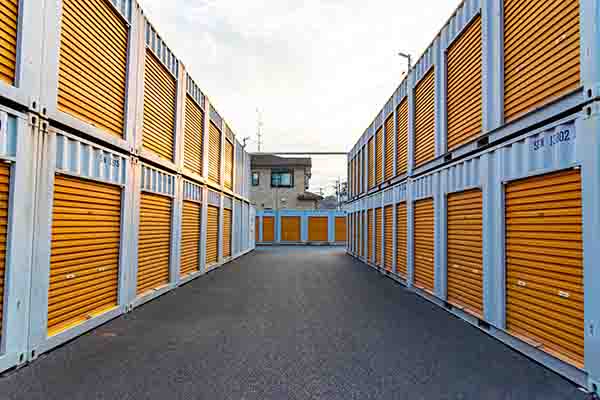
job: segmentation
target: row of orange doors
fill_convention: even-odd
[[[301,216],[281,216],[281,242],[301,242]],[[316,216],[312,216],[308,218],[308,242],[328,242],[328,217]],[[263,216],[263,242],[275,242],[275,218],[272,216]],[[335,242],[346,242],[346,217],[335,217]],[[260,217],[256,217],[255,226],[255,237],[257,242],[259,242],[259,229]]]

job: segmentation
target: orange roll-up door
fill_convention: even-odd
[[[385,224],[384,235],[385,257],[384,261],[385,269],[392,272],[393,260],[393,205],[389,205],[385,207],[384,212]]]
[[[184,141],[184,167],[202,176],[203,160],[203,138],[204,114],[202,110],[189,95],[186,98],[185,118]]]
[[[368,142],[368,167],[367,165],[368,170],[366,171],[367,175],[368,182],[368,189],[372,189],[375,185],[374,174],[375,152],[375,145],[374,138],[371,138]]]
[[[255,243],[259,243],[259,235],[260,219],[259,217],[255,217]]]
[[[374,225],[373,218],[373,209],[369,209],[367,212],[367,257],[369,262],[371,262],[373,253],[373,223]]]
[[[328,242],[328,217],[309,217],[308,222],[308,240],[312,242]]]
[[[335,241],[339,243],[346,242],[347,240],[347,230],[346,223],[347,217],[335,217]]]
[[[224,184],[227,189],[233,190],[233,185],[234,163],[233,159],[234,155],[234,146],[229,140],[225,140],[225,163],[224,167],[225,171]]]
[[[185,276],[190,274],[199,270],[200,248],[201,214],[202,206],[200,203],[189,201],[183,201],[182,220],[181,247],[181,260],[180,275]]]
[[[397,109],[396,122],[396,134],[397,174],[395,175],[400,175],[406,173],[408,169],[408,127],[409,117],[408,102],[406,98],[400,103]]]
[[[15,84],[17,46],[18,36],[19,0],[0,0],[0,15],[3,22],[3,29],[0,30],[0,80],[11,85]]]
[[[394,127],[394,123],[393,114],[386,120],[385,125],[386,134],[385,143],[385,179],[386,181],[393,178],[394,150],[394,134],[395,136]]]
[[[435,78],[434,67],[425,75],[417,85],[415,89],[415,139],[414,160],[415,166],[421,165],[435,158]]]
[[[434,207],[432,199],[426,199],[415,202],[414,215],[414,285],[417,287],[433,293],[434,287]]]
[[[483,276],[482,265],[483,261],[482,248],[482,190],[472,190],[466,192],[449,194],[447,200],[447,299],[449,303],[462,307],[467,311],[481,318],[483,314]]]
[[[175,79],[156,57],[149,48],[147,49],[145,59],[144,86],[144,103],[143,126],[142,143],[144,148],[149,150],[166,160],[173,161],[174,155],[175,114],[177,91],[177,83]]]
[[[297,216],[281,216],[281,240],[285,242],[301,242],[301,217]]]
[[[447,93],[447,121],[448,149],[451,150],[462,144],[466,143],[480,135],[482,130],[482,62],[481,17],[477,16],[448,50],[447,61],[448,86]]]
[[[407,242],[407,207],[406,202],[396,205],[396,273],[406,280],[407,276],[407,251],[408,247]]]
[[[507,185],[505,193],[506,233],[506,327],[509,332],[541,345],[541,349],[579,368],[583,368],[584,356],[584,301],[583,268],[582,207],[581,180],[579,170],[570,170],[511,182]]]
[[[231,257],[232,253],[231,254],[232,231],[232,209],[223,209],[223,232],[222,236],[223,242],[223,258]]]
[[[209,168],[208,175],[209,179],[216,183],[220,184],[221,174],[221,133],[211,120],[209,131],[209,161],[208,159]]]
[[[215,264],[218,260],[218,247],[219,225],[219,208],[212,205],[208,205],[207,210],[207,226],[206,249],[206,265]]]
[[[8,211],[9,197],[10,169],[10,165],[5,163],[0,165],[0,211],[1,215],[0,220],[0,340],[1,340],[3,321],[3,305],[5,278],[5,267],[7,244]]]
[[[137,289],[137,294],[140,295],[146,292],[160,287],[169,283],[170,261],[171,226],[172,199],[166,196],[146,192],[142,192],[140,208],[140,216],[138,254]]]
[[[364,253],[364,233],[365,213],[364,211],[360,212],[359,210],[358,216],[359,220],[357,224],[358,232],[358,251],[359,257],[363,257]]]
[[[272,216],[264,216],[263,219],[263,242],[274,242],[275,238],[275,228],[274,217]]]
[[[127,24],[111,4],[106,1],[94,1],[62,0],[61,27],[58,86],[58,109],[78,119],[93,125],[108,133],[121,137],[124,131],[127,70],[128,30]],[[16,0],[1,0],[0,5],[0,14],[2,18],[0,33],[0,76],[11,83],[14,81],[14,54],[16,39],[16,25],[12,25],[16,20]],[[8,17],[8,27],[3,18]]]
[[[379,184],[382,182],[383,166],[383,132],[381,128],[376,132],[376,150],[375,173],[375,184]]]
[[[375,210],[375,250],[376,252],[375,257],[375,261],[376,265],[381,266],[381,259],[383,240],[382,234],[383,216],[383,209],[380,207]]]
[[[579,0],[532,1],[525,3],[520,0],[504,0],[504,114],[507,121],[514,119],[580,87],[580,23]]]
[[[118,302],[119,255],[120,247],[121,215],[121,187],[56,174],[54,188],[49,290],[48,295],[48,337],[56,334],[117,306]]]

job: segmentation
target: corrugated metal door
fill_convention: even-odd
[[[0,165],[0,215],[3,215],[0,219],[0,342],[2,337],[3,327],[3,312],[5,275],[6,254],[7,246],[8,215],[9,195],[10,173],[10,165],[5,163]]]
[[[508,122],[525,113],[541,106],[580,87],[580,61],[579,0],[566,0],[546,2],[542,1],[532,1],[524,5],[521,0],[504,0],[504,110],[505,118]]]
[[[372,260],[373,250],[373,233],[374,235],[373,228],[373,209],[369,209],[367,212],[367,257],[369,262],[373,261]]]
[[[434,67],[425,75],[415,88],[415,140],[414,159],[415,166],[421,165],[435,158],[435,78]]]
[[[218,260],[218,247],[219,225],[219,208],[212,205],[208,205],[207,210],[207,226],[206,249],[206,265],[215,264]]]
[[[263,219],[263,242],[274,242],[275,238],[275,228],[274,217],[272,216],[264,216]]]
[[[234,146],[229,140],[225,140],[225,163],[224,168],[225,170],[224,185],[228,190],[233,190],[233,182],[234,166],[233,162],[234,152]]]
[[[223,258],[231,257],[232,253],[231,249],[232,241],[232,209],[223,209],[223,232],[222,236],[223,242]]]
[[[9,84],[13,85],[15,81],[18,31],[19,0],[2,0],[0,3],[0,15],[3,22],[3,29],[0,30],[0,40],[2,52],[0,50],[0,80]]]
[[[482,69],[481,65],[482,53],[481,28],[481,17],[477,16],[448,50],[447,61],[448,86],[447,93],[447,123],[448,149],[451,150],[462,144],[468,142],[482,133]]]
[[[287,242],[301,242],[301,218],[298,216],[281,216],[281,240]]]
[[[505,194],[506,230],[506,328],[512,333],[540,344],[544,350],[582,369],[584,360],[584,308],[582,218],[581,179],[578,170],[569,170],[512,182],[507,185]]]
[[[383,239],[382,235],[383,215],[383,209],[380,207],[375,210],[375,250],[376,252],[375,257],[375,261],[376,265],[381,266],[382,243]]]
[[[108,1],[98,1],[90,2],[74,0],[62,0],[61,35],[58,86],[58,109],[120,138],[124,131],[124,125],[127,69],[128,25]],[[3,22],[0,30],[0,76],[11,83],[14,81],[15,67],[14,60],[16,37],[16,0],[3,0],[0,4],[0,14]],[[5,17],[9,17],[7,23],[3,21]]]
[[[359,250],[358,253],[359,253],[359,257],[363,257],[364,253],[364,233],[365,213],[364,211],[360,212],[359,210],[358,217],[359,220],[357,224],[358,232],[358,242],[357,240]]]
[[[415,202],[414,215],[414,285],[433,294],[434,286],[434,207],[432,199],[426,199]]]
[[[368,164],[367,177],[368,189],[372,189],[375,185],[374,176],[375,149],[374,138],[371,138],[368,142]]]
[[[394,157],[394,123],[393,114],[386,120],[385,125],[386,136],[385,141],[385,179],[386,181],[394,177],[393,171]]]
[[[140,218],[138,252],[137,291],[138,295],[160,287],[169,283],[171,227],[172,199],[166,196],[146,192],[142,192],[140,208]]]
[[[175,114],[177,91],[176,80],[155,56],[150,49],[147,49],[145,59],[144,95],[143,133],[142,140],[144,148],[149,150],[166,160],[173,161],[174,147],[175,121]]]
[[[405,98],[400,104],[397,109],[396,122],[396,133],[397,171],[397,176],[406,173],[408,169],[408,122],[409,116],[407,99]]]
[[[347,240],[347,236],[346,217],[335,217],[335,241],[339,243],[346,242]]]
[[[220,183],[221,173],[221,133],[211,121],[209,132],[209,168],[208,175],[209,179],[216,183]]]
[[[202,110],[190,96],[186,96],[185,122],[184,139],[184,166],[188,169],[202,176],[203,160],[203,137],[204,115]]]
[[[385,269],[392,272],[393,262],[393,205],[389,205],[385,207],[384,211],[385,225],[384,233],[385,253],[385,257],[384,261]]]
[[[121,215],[121,187],[59,175],[55,175],[49,288],[48,297],[48,337],[56,334],[117,306],[118,302],[119,255],[120,247]],[[3,171],[2,178],[8,178],[7,173]]]
[[[255,217],[255,243],[259,243],[260,242],[259,237],[260,217]]]
[[[180,275],[185,276],[199,270],[200,241],[201,219],[202,204],[190,201],[183,201],[182,220],[181,245],[181,260]]]
[[[405,279],[407,278],[407,251],[408,247],[407,242],[407,209],[406,202],[396,205],[396,273],[400,276]]]
[[[381,127],[376,133],[376,151],[375,172],[376,176],[375,177],[375,183],[379,185],[382,181],[383,167],[383,133]]]
[[[482,190],[472,190],[459,193],[449,194],[447,198],[447,299],[449,303],[462,307],[467,311],[481,318],[483,314],[483,276],[482,265],[483,261],[482,248]]]
[[[309,217],[308,222],[308,240],[312,242],[328,242],[328,217]]]

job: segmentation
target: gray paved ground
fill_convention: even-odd
[[[408,291],[390,279],[384,278],[335,248],[282,248],[261,249],[150,303],[48,354],[30,366],[0,378],[0,399],[120,399],[229,399],[233,400],[268,399],[503,399],[567,399],[574,400],[586,398],[572,384]]]

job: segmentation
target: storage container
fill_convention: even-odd
[[[206,269],[207,271],[216,267],[219,261],[219,253],[220,239],[219,241],[220,223],[221,197],[220,193],[212,190],[208,190],[207,215],[206,238]]]
[[[222,150],[222,119],[216,110],[211,105],[210,110],[210,119],[208,151],[209,152],[208,165],[208,178],[215,186],[220,187],[221,185],[221,181],[222,157],[223,159]]]
[[[223,196],[223,211],[222,234],[222,258],[228,260],[232,255],[232,236],[233,206],[233,201],[231,197],[227,196]]]
[[[183,172],[197,180],[204,176],[204,144],[205,122],[206,98],[198,86],[189,75],[187,75],[186,84],[187,91],[185,105],[184,147],[183,158]]]

